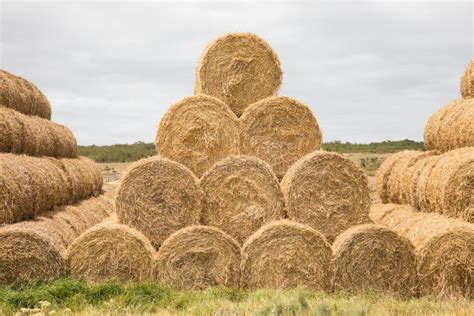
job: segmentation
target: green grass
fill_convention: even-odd
[[[0,289],[0,314],[12,315],[24,308],[33,309],[37,308],[47,315],[52,310],[60,314],[101,314],[105,313],[122,314],[142,314],[221,315],[414,315],[474,315],[474,302],[462,299],[440,300],[429,298],[402,300],[383,295],[371,294],[353,296],[341,293],[337,294],[330,294],[299,289],[291,290],[263,290],[251,291],[219,287],[201,291],[177,291],[165,286],[150,283],[132,284],[127,285],[112,283],[89,285],[81,281],[70,279],[62,279],[47,283],[37,283],[32,285],[18,284]]]
[[[78,151],[80,156],[86,156],[98,162],[132,162],[144,158],[156,155],[155,145],[152,143],[137,142],[133,144],[119,144],[107,146],[98,146],[94,145],[88,146],[79,146]],[[391,153],[406,149],[415,150],[424,150],[424,146],[422,142],[417,142],[409,140],[403,140],[401,141],[388,141],[366,144],[354,144],[346,142],[344,143],[339,141],[329,142],[322,145],[324,150],[342,153]]]

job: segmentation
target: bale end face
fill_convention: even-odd
[[[227,234],[216,228],[208,226],[191,226],[178,231],[170,236],[162,245],[157,254],[154,270],[155,279],[168,285],[179,289],[196,290],[221,285],[228,287],[238,287],[240,276],[239,264],[241,259],[239,246],[237,242]]]
[[[248,239],[242,247],[241,282],[243,287],[252,289],[261,288],[286,288],[305,287],[317,290],[326,290],[330,288],[331,272],[331,248],[323,235],[308,226],[287,220],[283,220],[270,223],[262,227]]]
[[[409,240],[398,235],[393,231],[381,225],[366,224],[350,228],[338,236],[332,246],[333,254],[334,279],[333,284],[335,290],[343,290],[356,293],[371,292],[379,292],[391,294],[400,297],[413,297],[417,292],[417,275],[414,248]]]

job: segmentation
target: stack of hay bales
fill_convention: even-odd
[[[389,203],[410,204],[419,210],[426,212],[437,212],[450,217],[456,217],[472,223],[474,219],[474,123],[473,64],[472,60],[461,79],[461,90],[463,98],[452,102],[432,115],[425,127],[425,142],[426,152],[404,151],[394,154],[385,160],[377,172],[377,190],[382,203]]]
[[[4,71],[0,71],[0,283],[7,283],[18,279],[28,281],[53,278],[63,275],[66,270],[66,250],[75,238],[88,228],[98,223],[113,210],[112,196],[101,196],[103,180],[100,167],[90,159],[77,156],[77,145],[75,137],[68,128],[50,121],[51,117],[51,106],[47,99],[36,86],[24,79]]]

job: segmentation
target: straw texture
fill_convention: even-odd
[[[467,66],[461,78],[460,87],[460,91],[463,98],[473,98],[474,96],[474,60],[471,60]]]
[[[51,107],[49,101],[45,96],[35,85],[23,78],[12,74],[4,70],[0,70],[0,105],[13,109],[25,114],[38,116],[49,120],[51,117]]]
[[[154,269],[154,273],[156,280],[178,289],[197,290],[220,285],[228,287],[238,287],[239,283],[240,273],[239,266],[241,257],[238,243],[228,235],[222,231],[216,228],[208,226],[191,226],[176,232],[167,239],[162,245],[158,252]]]
[[[285,199],[288,218],[306,224],[323,233],[330,242],[341,232],[352,226],[369,222],[368,214],[371,201],[367,180],[363,172],[355,163],[339,154],[321,151],[317,151],[304,157],[292,166],[282,180],[281,187]]]
[[[282,72],[279,59],[270,46],[258,36],[248,33],[230,33],[219,38],[209,44],[205,50],[196,68],[196,76],[195,93],[211,95],[223,100],[237,116],[241,115],[247,106],[261,99],[277,94],[282,80]]]
[[[233,237],[241,244],[262,225],[273,220],[285,218],[284,202],[278,181],[270,166],[258,158],[245,156],[227,158],[217,163],[204,175],[200,182],[204,195],[201,222],[206,225],[218,227]]]
[[[241,282],[243,287],[252,289],[261,288],[286,288],[305,287],[316,290],[326,290],[330,288],[331,276],[331,247],[324,236],[309,226],[287,220],[282,220],[270,223],[262,227],[246,241],[242,248],[242,258],[241,269],[242,273]]]
[[[255,103],[250,106],[246,110],[240,119],[241,124],[240,139],[240,154],[258,157],[270,164],[278,178],[281,179],[291,165],[303,156],[321,148],[322,140],[322,135],[317,121],[310,109],[305,105],[297,100],[286,97],[270,97]]]
[[[181,163],[191,170],[199,177],[220,159],[239,153],[238,144],[238,136],[239,130],[237,118],[228,107],[218,99],[204,95],[188,97],[172,105],[163,117],[159,125],[156,138],[156,147],[159,155]]]
[[[202,207],[202,192],[198,184],[198,180],[189,169],[178,163],[161,157],[151,157],[134,163],[124,176],[117,191],[116,202],[116,209],[119,222],[136,229],[149,238],[154,247],[158,249],[163,241],[173,233],[186,226],[199,223]]]

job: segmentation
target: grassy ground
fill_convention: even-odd
[[[82,315],[97,314],[146,314],[169,315],[336,315],[474,315],[474,302],[466,300],[439,300],[428,298],[401,300],[388,296],[374,294],[354,295],[313,292],[301,289],[289,290],[263,290],[251,291],[223,288],[214,288],[202,291],[177,291],[167,287],[150,283],[125,285],[110,283],[89,286],[83,282],[70,279],[63,279],[52,282],[29,285],[16,285],[6,288],[0,288],[0,309],[5,315],[24,314],[78,314]]]

